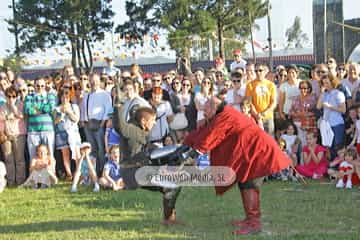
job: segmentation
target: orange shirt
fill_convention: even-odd
[[[245,95],[251,97],[252,104],[253,104],[255,108],[258,113],[261,113],[268,109],[268,107],[276,101],[276,85],[272,82],[268,80],[262,80],[264,81],[257,80],[253,80],[246,85],[246,91]],[[268,111],[268,113],[264,117],[265,119],[269,119],[273,118],[273,111]]]

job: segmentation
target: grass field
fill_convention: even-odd
[[[249,237],[234,237],[231,233],[234,228],[228,224],[233,219],[243,217],[243,212],[239,192],[236,187],[221,197],[216,197],[213,188],[183,188],[177,204],[177,211],[179,219],[186,222],[187,226],[166,227],[159,224],[162,217],[160,194],[143,190],[117,192],[105,191],[98,193],[92,193],[90,188],[80,187],[79,192],[74,194],[69,193],[69,184],[62,183],[54,188],[42,190],[20,189],[6,189],[0,196],[0,239],[109,239],[212,239],[216,240],[229,239],[322,239],[326,240],[335,239],[360,239],[360,193],[357,189],[349,190],[336,190],[333,184],[313,182],[306,186],[294,183],[271,182],[263,185],[261,194],[263,217],[263,232]]]

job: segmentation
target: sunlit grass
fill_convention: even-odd
[[[98,193],[92,193],[90,188],[80,188],[78,193],[70,195],[69,184],[62,183],[54,188],[43,190],[19,189],[6,189],[0,196],[0,239],[130,239],[325,239],[360,239],[360,190],[336,190],[333,184],[321,184],[317,182],[311,182],[308,186],[292,183],[271,182],[264,184],[261,192],[264,228],[262,233],[249,237],[234,237],[231,233],[234,228],[228,224],[233,219],[243,217],[242,205],[239,192],[236,187],[221,197],[216,197],[213,188],[183,188],[177,204],[177,216],[188,225],[184,226],[166,227],[159,225],[162,217],[161,202],[161,195],[157,193],[143,190],[117,192],[105,191]]]

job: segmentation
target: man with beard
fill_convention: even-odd
[[[189,134],[184,143],[200,153],[205,153],[210,152],[210,162],[211,166],[220,166],[232,168],[236,175],[236,180],[228,186],[215,186],[217,195],[221,195],[225,192],[230,189],[232,185],[237,184],[240,190],[246,217],[244,220],[234,220],[231,225],[241,227],[233,232],[234,234],[245,235],[261,231],[260,192],[259,188],[263,180],[263,177],[276,173],[286,168],[290,165],[291,161],[280,149],[273,138],[257,126],[258,125],[247,116],[238,111],[232,107],[228,106],[217,97],[212,97],[205,105],[204,110],[204,114],[207,120],[207,124],[201,128]]]

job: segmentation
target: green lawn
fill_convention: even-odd
[[[79,187],[79,193],[69,194],[69,184],[62,183],[51,189],[42,190],[20,189],[6,189],[0,196],[0,239],[118,239],[214,239],[218,240],[227,239],[333,239],[360,239],[360,193],[357,189],[349,190],[336,190],[333,184],[312,182],[307,186],[293,183],[272,182],[264,184],[261,197],[262,201],[263,219],[264,228],[262,233],[249,237],[234,237],[231,233],[234,228],[228,224],[234,218],[244,217],[239,192],[235,187],[222,197],[216,197],[213,188],[183,188],[177,204],[177,211],[179,219],[187,222],[187,226],[165,227],[159,224],[162,216],[160,194],[143,190],[118,192],[104,191],[97,194],[91,192],[90,188]]]

